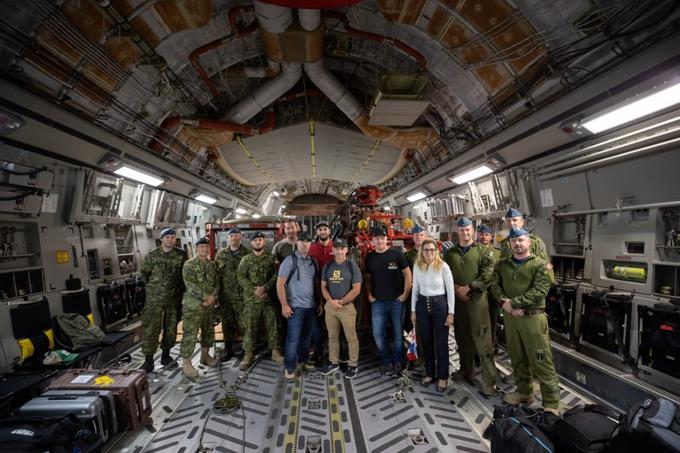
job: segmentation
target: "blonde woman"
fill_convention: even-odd
[[[446,391],[449,374],[448,340],[449,328],[453,324],[455,302],[453,277],[449,267],[440,257],[437,242],[431,239],[425,239],[422,243],[413,270],[413,286],[411,298],[411,319],[414,324],[418,322],[422,336],[426,375],[421,383],[428,385],[437,379],[437,390],[441,392]]]

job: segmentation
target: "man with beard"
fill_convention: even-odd
[[[255,342],[260,319],[264,318],[264,323],[266,328],[268,344],[271,351],[272,360],[280,364],[284,360],[279,347],[278,342],[276,314],[268,293],[274,288],[276,280],[276,273],[274,261],[274,257],[264,252],[265,238],[263,233],[258,231],[251,238],[252,253],[243,257],[238,267],[238,281],[243,291],[243,312],[244,336],[243,347],[245,354],[238,369],[245,370],[252,365],[254,358]]]
[[[280,265],[286,257],[292,255],[296,249],[296,245],[297,235],[300,230],[296,221],[289,220],[284,223],[284,231],[285,237],[275,244],[272,250],[272,254],[275,258],[276,265]]]
[[[545,411],[559,415],[559,405],[560,389],[551,351],[547,317],[545,313],[545,298],[551,284],[549,272],[543,259],[531,253],[532,241],[528,232],[520,228],[513,227],[508,237],[513,253],[511,257],[501,259],[492,278],[491,291],[494,297],[502,304],[509,352],[517,385],[516,391],[505,395],[504,402],[513,405],[534,402],[533,392],[532,377],[538,381]]]
[[[545,243],[541,238],[533,234],[529,235],[531,250],[531,254],[537,256],[543,260],[544,260],[551,279],[551,283],[555,282],[553,267],[550,260]],[[523,229],[525,223],[524,214],[520,211],[514,208],[509,208],[505,215],[505,223],[508,230],[515,228]],[[501,258],[510,258],[513,253],[509,238],[508,236],[499,243],[499,247],[501,252]]]
[[[309,252],[309,256],[317,260],[319,269],[323,269],[329,262],[333,261],[333,245],[330,236],[331,231],[328,224],[324,221],[317,223],[316,228],[317,240],[310,245]],[[310,354],[307,362],[310,367],[317,365],[319,360],[323,357],[323,315],[314,315],[311,334],[310,349]]]
[[[498,393],[495,386],[496,372],[493,357],[493,348],[489,317],[488,303],[486,291],[494,270],[494,260],[491,252],[474,241],[475,231],[471,220],[462,216],[456,223],[459,243],[446,251],[444,259],[451,269],[455,285],[455,314],[454,329],[460,357],[461,370],[453,374],[454,379],[466,379],[471,381],[474,373],[474,358],[476,353],[480,357],[483,383],[482,394],[489,396]]]
[[[219,312],[221,317],[224,342],[224,350],[220,358],[222,362],[228,361],[234,354],[232,342],[237,332],[243,332],[243,321],[241,317],[243,309],[242,289],[237,278],[238,267],[242,258],[250,252],[241,243],[241,231],[237,228],[231,228],[228,232],[228,246],[218,252],[215,259],[218,271],[218,276],[220,280],[219,305]]]

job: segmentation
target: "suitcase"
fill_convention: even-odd
[[[113,411],[106,409],[109,402],[108,396],[103,396],[93,390],[82,395],[62,394],[43,395],[36,397],[18,409],[18,416],[37,416],[51,418],[74,414],[86,428],[102,438],[103,443],[113,436],[112,428],[114,423],[112,417]]]
[[[15,416],[0,419],[0,453],[15,453],[19,452],[30,453],[76,453],[101,453],[103,441],[101,437],[86,429],[77,417],[72,414],[63,417],[58,418],[26,417]]]
[[[40,396],[61,396],[65,395],[74,396],[89,396],[96,394],[101,398],[105,406],[107,416],[110,422],[110,430],[112,434],[117,433],[119,429],[118,418],[116,412],[115,396],[112,391],[108,390],[48,390]]]
[[[141,370],[134,370],[112,369],[93,370],[73,369],[65,372],[49,384],[48,389],[69,390],[73,389],[82,390],[100,390],[105,389],[113,392],[116,402],[116,410],[120,429],[135,430],[141,426],[151,424],[151,413],[152,409],[149,388],[149,383],[146,373]]]

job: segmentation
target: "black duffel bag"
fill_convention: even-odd
[[[0,420],[0,453],[41,453],[45,452],[56,453],[69,453],[77,451],[83,453],[100,453],[103,444],[100,436],[84,428],[83,424],[72,413],[62,418],[20,417],[8,417]]]
[[[542,424],[548,427],[553,420],[550,414],[536,413],[524,408],[504,406],[495,406],[492,422],[485,432],[485,437],[491,437],[491,453],[554,453],[555,449],[551,440],[538,426]]]
[[[609,446],[620,422],[620,415],[599,405],[578,405],[566,411],[561,419],[555,422],[553,431],[555,444],[559,453],[599,453],[608,451]]]
[[[617,437],[616,447],[623,453],[629,452],[646,451],[653,453],[675,453],[680,452],[680,407],[667,399],[660,398],[646,400],[633,406],[627,413],[622,432]]]

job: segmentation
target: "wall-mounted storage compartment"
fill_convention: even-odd
[[[557,256],[550,257],[554,267],[554,272],[555,276],[558,281],[565,280],[576,280],[580,281],[584,278],[585,258]]]
[[[557,217],[553,218],[553,255],[575,256],[584,257],[586,230],[586,216],[570,216],[568,217]]]
[[[659,261],[672,262],[680,262],[680,207],[674,207],[661,209],[659,213],[661,226],[657,231],[656,257]]]
[[[0,226],[0,299],[10,299],[44,292],[45,288],[38,229],[37,223],[29,222],[2,222]]]
[[[670,297],[680,297],[680,266],[655,264],[654,267],[654,274],[653,293]]]
[[[632,305],[632,296],[627,294],[619,293],[597,292],[583,295],[581,317],[581,344],[587,344],[595,347],[620,359],[628,359],[629,344],[628,335],[630,328]]]
[[[610,279],[636,283],[647,283],[648,269],[647,263],[628,261],[603,259],[602,263],[605,276]]]
[[[546,298],[546,313],[548,317],[549,325],[551,332],[572,341],[577,289],[578,288],[576,284],[553,285]]]
[[[660,303],[650,307],[638,307],[640,337],[640,344],[639,353],[641,365],[646,366],[680,380],[680,307],[665,303]]]

